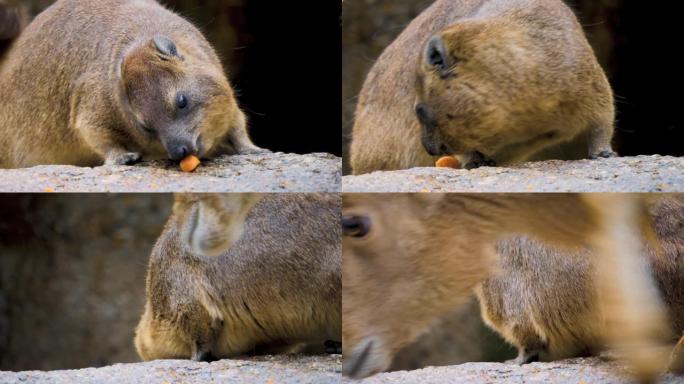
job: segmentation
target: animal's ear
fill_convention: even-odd
[[[155,36],[153,39],[153,43],[158,52],[166,56],[180,58],[177,47],[174,41],[164,36]]]
[[[226,195],[211,195],[205,196],[195,204],[192,218],[187,225],[185,238],[190,248],[195,254],[207,256],[216,256],[225,252],[241,237],[245,227],[245,222],[250,211],[264,196],[259,194],[230,194]]]
[[[440,36],[434,36],[429,41],[425,50],[424,56],[424,60],[427,65],[435,68],[442,72],[448,71],[451,66],[448,53],[443,40]]]

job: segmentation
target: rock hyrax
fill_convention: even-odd
[[[139,355],[145,360],[172,358],[207,360],[230,357],[253,352],[281,352],[300,344],[323,346],[328,341],[341,342],[341,293],[340,196],[332,194],[276,194],[260,197],[229,195],[177,195],[174,211],[151,254],[147,279],[147,299],[143,316],[137,328],[135,343]],[[225,249],[221,254],[213,255],[218,249]],[[217,225],[216,231],[206,225]],[[246,209],[240,209],[238,204],[245,204]]]
[[[197,28],[152,0],[58,0],[29,24],[11,46],[0,68],[0,148],[0,167],[26,167],[41,164],[68,164],[86,166],[105,164],[129,164],[144,158],[168,158],[179,160],[191,154],[206,158],[225,153],[246,153],[263,151],[253,145],[247,135],[245,114],[239,109],[232,89],[216,54]]]
[[[509,194],[505,195],[459,194],[349,194],[344,196],[343,211],[343,314],[344,374],[358,378],[386,370],[397,352],[426,332],[435,321],[455,310],[470,298],[478,285],[494,275],[497,266],[496,243],[514,235],[529,235],[554,246],[569,250],[582,245],[594,249],[595,281],[604,310],[605,338],[612,347],[624,347],[624,358],[639,378],[652,379],[664,368],[665,354],[652,353],[644,354],[645,350],[663,346],[667,331],[666,316],[654,283],[642,267],[641,232],[653,236],[644,196],[607,194]]]
[[[588,143],[587,157],[607,157],[615,155],[611,148],[615,114],[611,87],[573,12],[560,0],[438,0],[410,24],[379,58],[367,76],[357,107],[351,147],[351,165],[355,174],[433,165],[438,156],[457,155],[466,168],[495,164],[506,165],[523,161],[545,148],[585,136]]]
[[[529,238],[517,238],[498,243],[499,267],[495,275],[484,282],[476,289],[484,321],[519,350],[519,354],[515,362],[521,364],[540,360],[547,361],[595,354],[604,348],[604,316],[597,299],[595,279],[602,277],[594,272],[594,257],[588,249],[579,248],[574,251],[561,251]],[[650,209],[658,242],[655,248],[644,242],[644,255],[666,309],[673,337],[671,341],[673,345],[684,330],[684,236],[684,199],[666,198],[652,203]]]

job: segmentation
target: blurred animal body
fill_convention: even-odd
[[[498,258],[494,248],[497,243],[514,235],[527,235],[563,250],[576,250],[579,245],[593,249],[594,281],[598,299],[596,305],[603,309],[603,338],[614,348],[620,351],[638,377],[647,380],[656,376],[663,368],[663,355],[651,351],[663,345],[668,334],[663,306],[641,254],[641,237],[651,233],[646,201],[642,196],[601,194],[510,194],[506,195],[432,194],[411,195],[345,195],[343,206],[344,249],[343,266],[343,341],[346,348],[343,372],[350,377],[364,377],[387,369],[396,353],[426,331],[435,320],[449,313],[467,300],[478,285],[495,275]]]
[[[531,238],[520,237],[500,242],[497,246],[499,265],[494,275],[476,288],[484,321],[519,350],[519,354],[515,362],[524,363],[540,360],[544,361],[596,354],[604,348],[604,315],[597,296],[597,279],[602,276],[595,273],[596,256],[588,249],[580,247],[571,251],[555,249]],[[675,336],[684,333],[684,236],[684,199],[666,197],[652,202],[649,207],[657,241],[653,244],[643,241],[643,256],[648,263],[643,273],[651,273],[666,310],[669,327]]]

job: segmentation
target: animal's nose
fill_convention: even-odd
[[[175,161],[179,161],[183,159],[189,155],[194,153],[195,151],[191,145],[187,143],[177,142],[169,144],[168,153],[170,158]]]
[[[429,111],[427,105],[423,103],[420,103],[415,106],[415,112],[418,119],[423,125],[428,126],[432,124],[430,124],[430,120]]]

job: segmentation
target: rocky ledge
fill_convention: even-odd
[[[598,358],[582,358],[549,363],[537,363],[521,366],[497,363],[469,363],[455,366],[433,367],[412,371],[403,371],[379,374],[360,381],[345,379],[341,382],[348,384],[382,384],[417,383],[446,384],[512,384],[535,383],[574,384],[630,384],[634,382],[626,374],[625,369],[614,363],[604,361]],[[667,375],[662,377],[660,384],[683,383],[684,378]]]
[[[194,173],[185,173],[180,170],[178,164],[170,161],[151,161],[131,166],[103,166],[94,168],[52,165],[21,169],[10,169],[0,170],[0,192],[204,192],[340,192],[342,162],[340,158],[329,154],[313,154],[305,155],[274,153],[256,155],[234,156],[225,156],[203,162]]]
[[[43,372],[39,371],[13,372],[0,372],[0,383],[9,384],[36,384],[41,383],[60,384],[64,383],[97,384],[148,384],[240,383],[270,384],[307,383],[318,384],[339,383],[341,379],[341,355],[319,356],[303,356],[284,355],[280,356],[265,356],[241,360],[223,360],[211,363],[199,363],[186,360],[163,360],[144,363],[120,364],[99,368]]]
[[[350,192],[684,192],[684,158],[679,158],[655,155],[651,156],[627,157],[592,160],[530,162],[513,168],[487,167],[469,171],[439,168],[416,168],[402,171],[378,172],[365,175],[343,177],[343,192]]]

